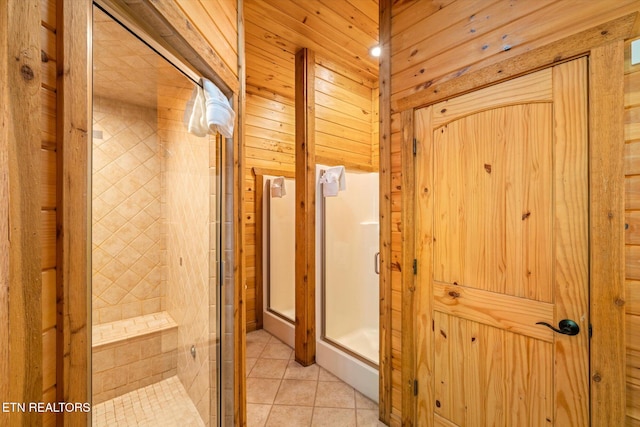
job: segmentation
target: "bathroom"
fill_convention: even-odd
[[[585,231],[587,262],[575,262],[585,278],[588,313],[566,314],[582,323],[578,338],[537,331],[549,344],[579,341],[589,350],[579,378],[588,380],[589,398],[577,396],[592,425],[638,423],[638,270],[636,145],[638,66],[632,62],[631,45],[638,37],[638,0],[521,2],[410,1],[178,0],[98,0],[150,38],[145,42],[172,63],[150,68],[144,55],[100,52],[100,31],[93,21],[93,1],[24,0],[4,2],[1,18],[3,135],[0,146],[0,265],[0,402],[93,402],[93,407],[168,380],[171,401],[184,400],[202,424],[246,425],[248,407],[275,421],[288,413],[276,401],[257,403],[249,387],[257,365],[248,360],[257,341],[276,366],[285,364],[283,376],[314,376],[316,395],[305,392],[302,412],[308,421],[334,412],[359,422],[359,415],[393,425],[414,424],[426,415],[437,418],[447,409],[430,374],[435,341],[454,336],[438,331],[429,311],[433,296],[415,283],[428,281],[432,240],[422,214],[430,215],[432,188],[427,178],[430,116],[424,110],[432,104],[440,124],[452,113],[448,100],[550,69],[558,81],[582,83],[587,104],[576,123],[586,124],[591,145],[579,183],[588,185],[581,203],[589,212],[552,232]],[[326,234],[333,202],[349,196],[359,175],[378,174],[378,220],[365,216],[356,223],[379,233],[378,251],[362,250],[363,264],[380,286],[337,298],[364,300],[367,308],[378,308],[378,360],[342,342],[343,331],[331,333],[330,255],[341,253],[339,248],[327,249],[337,236]],[[285,187],[296,200],[294,240],[295,314],[279,313],[269,282],[267,218],[266,195],[265,177],[295,179]],[[200,75],[219,85],[238,115],[233,138],[209,137],[206,143],[181,134],[182,146],[171,138],[184,132],[182,114]],[[17,425],[89,425],[94,414],[74,413],[1,413]],[[331,367],[322,354],[328,346],[378,380],[377,395]],[[345,166],[346,190],[322,199],[318,164],[324,169]],[[588,59],[587,73],[565,80],[563,64]],[[452,289],[440,296],[438,321],[449,318],[441,314],[462,293]],[[481,161],[482,179],[502,177],[499,162]],[[536,213],[516,212],[514,229],[536,222]],[[99,75],[120,84],[138,78],[120,91],[100,84]],[[146,85],[167,78],[153,103],[144,99],[155,91]],[[273,316],[290,335],[271,336]],[[544,174],[558,197],[564,181]],[[561,320],[547,315],[530,323],[555,325]],[[381,42],[382,58],[371,57],[368,49]],[[317,390],[349,394],[348,403]],[[544,401],[556,408],[564,391]],[[565,123],[559,116],[544,123]],[[544,241],[560,242],[560,233]],[[118,321],[118,335],[108,331]],[[375,320],[363,327],[376,330]]]

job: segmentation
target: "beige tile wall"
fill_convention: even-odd
[[[93,316],[95,325],[120,321],[165,310],[178,325],[175,330],[175,348],[152,356],[136,358],[143,344],[155,349],[158,344],[150,341],[140,344],[140,336],[94,348],[94,403],[110,398],[166,377],[172,373],[177,375],[207,425],[215,425],[217,420],[216,321],[216,213],[217,206],[215,137],[198,138],[185,132],[182,118],[184,106],[192,91],[191,84],[179,85],[173,80],[163,86],[156,111],[101,99],[94,100],[94,137],[93,220],[94,233],[93,246]],[[166,331],[159,334],[160,346],[165,341]],[[195,360],[191,355],[192,344],[196,349]]]
[[[192,86],[173,93],[173,97],[159,98],[159,136],[166,149],[164,156],[165,171],[162,177],[163,192],[162,211],[165,216],[164,236],[166,256],[166,309],[179,325],[177,363],[178,376],[206,424],[210,426],[211,418],[216,419],[211,407],[211,401],[215,401],[215,324],[210,335],[210,316],[215,320],[215,285],[215,265],[210,266],[210,210],[213,197],[211,188],[215,188],[215,179],[210,176],[209,149],[214,139],[196,137],[185,132],[181,122],[185,103],[191,94]],[[190,346],[196,347],[196,358],[191,357]]]
[[[94,98],[93,124],[92,235],[92,268],[93,280],[92,295],[94,324],[116,321],[155,312],[162,311],[162,261],[160,247],[161,230],[160,195],[161,155],[156,132],[157,124],[157,113],[155,109],[144,108],[104,98]]]

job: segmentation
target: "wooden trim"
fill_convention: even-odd
[[[590,57],[589,80],[589,119],[590,153],[589,185],[590,193],[590,309],[593,332],[591,344],[591,425],[625,425],[625,321],[624,298],[625,288],[624,273],[625,269],[624,230],[625,215],[624,206],[624,63],[624,42],[620,41],[593,49]]]
[[[346,161],[343,159],[336,159],[329,156],[315,155],[316,164],[320,164],[328,166],[345,166],[346,169],[357,170],[368,172],[373,172],[378,171],[370,165],[360,164],[352,162]]]
[[[233,195],[233,241],[234,265],[233,269],[234,275],[234,352],[234,426],[246,426],[246,366],[245,362],[246,346],[246,286],[244,250],[245,232],[244,195],[244,148],[240,141],[242,130],[240,126],[235,128],[233,142]],[[238,97],[234,95],[234,105],[238,105]]]
[[[58,394],[62,393],[62,400],[68,402],[91,402],[90,349],[90,300],[87,285],[90,273],[88,255],[90,248],[89,236],[88,189],[89,168],[88,161],[90,140],[87,133],[90,128],[91,48],[89,36],[91,25],[91,3],[72,0],[60,0],[63,13],[62,36],[62,61],[65,72],[59,79],[58,104],[62,108],[58,115],[61,121],[57,128],[62,130],[58,151],[60,166],[58,224],[63,231],[59,249],[60,261],[58,281],[62,317],[57,324],[61,326],[58,339],[63,357],[63,383],[58,385]],[[64,425],[82,425],[89,422],[88,415],[80,412],[63,414]]]
[[[442,83],[431,84],[428,88],[398,100],[391,102],[391,111],[396,112],[427,105],[455,96],[528,73],[587,54],[592,48],[630,37],[638,13],[633,13],[605,23],[544,46],[475,71],[472,66],[462,76],[448,80]],[[444,76],[448,79],[452,76]]]
[[[263,279],[264,273],[263,258],[263,247],[264,243],[263,236],[263,229],[264,207],[263,201],[264,197],[264,189],[262,184],[264,175],[278,176],[282,176],[286,178],[295,179],[295,175],[293,172],[284,170],[259,168],[253,167],[252,172],[254,179],[255,197],[254,201],[256,213],[255,220],[255,231],[256,235],[255,250],[255,289],[256,325],[256,329],[262,329],[263,325],[263,309],[264,283]]]
[[[300,182],[296,185],[295,280],[295,360],[303,366],[309,366],[315,362],[315,276],[316,272],[315,245],[315,82],[315,53],[305,48],[298,51],[295,58],[295,115],[296,163],[295,170]]]
[[[237,82],[239,90],[234,98],[234,106],[236,106],[236,125],[234,135],[233,154],[235,169],[233,187],[234,211],[237,215],[234,222],[234,254],[235,258],[234,275],[235,279],[234,318],[234,368],[235,373],[234,384],[234,426],[247,426],[246,392],[246,277],[244,247],[246,237],[245,194],[245,149],[244,140],[246,129],[244,118],[246,107],[246,67],[245,46],[244,5],[243,0],[237,0],[238,51],[238,73]],[[204,42],[200,36],[200,41]]]
[[[428,406],[433,404],[434,388],[428,386],[432,381],[432,374],[434,366],[433,354],[431,346],[433,318],[432,314],[433,290],[432,286],[421,286],[420,284],[429,282],[433,274],[433,175],[433,165],[434,153],[432,127],[432,106],[414,111],[414,132],[417,140],[416,147],[415,185],[416,189],[415,193],[414,220],[417,264],[416,289],[414,297],[414,313],[425,313],[420,317],[416,314],[416,321],[413,336],[403,336],[403,341],[414,341],[413,346],[415,353],[415,376],[419,383],[418,394],[415,407],[414,420],[427,420],[426,425],[432,425],[433,421]]]
[[[40,108],[41,66],[40,57],[40,0],[30,0],[22,2],[4,2],[0,5],[4,23],[2,30],[2,76],[3,83],[2,124],[3,134],[0,156],[3,165],[1,182],[4,223],[2,260],[0,302],[5,324],[0,331],[3,347],[0,371],[7,372],[0,380],[3,402],[37,402],[42,400],[43,380],[41,301],[41,268],[40,197],[41,189],[40,182],[41,144],[39,114],[35,114]],[[42,414],[12,412],[8,415],[3,415],[6,425],[42,425]]]
[[[379,18],[381,54],[379,72],[380,125],[379,136],[379,179],[380,195],[379,199],[380,231],[379,243],[380,259],[379,295],[380,299],[379,337],[379,419],[385,423],[390,424],[392,396],[391,332],[391,116],[389,107],[391,96],[391,22],[392,0],[379,0]]]
[[[252,167],[252,172],[256,178],[259,176],[269,175],[274,176],[282,176],[286,178],[295,179],[295,172],[289,171],[282,169],[272,169]]]
[[[263,174],[258,175],[254,175],[254,188],[255,224],[255,246],[254,253],[255,279],[255,302],[256,324],[256,329],[263,329],[263,312],[264,286],[263,279],[264,273],[263,258],[263,247],[264,243],[263,234],[264,204],[263,203],[264,195]]]
[[[9,120],[7,85],[3,84],[0,88],[0,200],[0,402],[10,402],[10,385],[8,380],[10,371],[9,356],[10,337],[9,320],[9,268],[10,260],[9,253],[10,249],[9,228],[9,175],[8,170],[9,164],[8,158],[9,154]],[[7,18],[9,5],[7,1],[3,1],[0,6],[0,81],[6,82],[8,78],[8,42],[9,34]]]
[[[401,183],[402,193],[401,221],[402,225],[402,257],[401,261],[402,283],[402,388],[402,426],[414,426],[416,407],[416,399],[414,395],[414,383],[416,379],[416,352],[414,334],[416,323],[414,309],[414,301],[416,278],[413,268],[415,256],[415,179],[416,173],[415,158],[412,147],[414,138],[414,109],[401,112],[402,151],[402,179]]]
[[[162,37],[166,43],[177,51],[188,63],[218,86],[225,95],[229,97],[239,92],[239,77],[210,46],[208,42],[175,1],[133,0],[112,0],[116,3],[126,4],[136,17],[141,17],[146,21],[144,27],[151,27],[159,32],[158,36]],[[239,69],[243,68],[239,64]]]

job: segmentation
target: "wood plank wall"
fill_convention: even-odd
[[[236,76],[238,75],[238,52],[237,9],[237,0],[173,0],[182,10],[194,26],[198,29],[210,46],[214,48],[218,55],[226,65],[229,70]]]
[[[549,0],[516,3],[505,0],[493,0],[482,2],[470,2],[462,0],[396,1],[392,8],[391,43],[391,106],[398,105],[398,101],[438,83],[452,80],[459,76],[526,52],[611,20],[640,10],[640,2],[636,0],[605,1]],[[401,296],[402,273],[400,269],[401,254],[402,155],[400,111],[391,111],[391,168],[392,244],[391,274],[392,302],[392,396],[391,425],[401,425],[402,419],[401,359],[402,353],[401,330],[402,305]],[[639,425],[634,420],[640,416],[640,376],[638,368],[640,362],[640,320],[640,287],[635,277],[629,280],[627,288],[627,340],[628,344],[627,391],[629,425]],[[632,264],[640,272],[640,239],[637,246],[627,246],[627,271]],[[640,212],[634,212],[636,203],[639,211],[640,204],[637,200],[632,204],[626,203],[630,219],[640,218]],[[627,189],[635,182],[635,172],[628,167]],[[626,113],[629,121],[639,116],[631,106]],[[626,76],[630,85],[634,80],[635,71]],[[627,155],[627,165],[632,164],[633,153]],[[627,105],[632,106],[640,102],[627,100]],[[633,198],[633,194],[627,194],[627,201]],[[626,131],[635,127],[629,123]],[[640,75],[637,89],[640,94]],[[634,146],[628,143],[627,152]],[[634,234],[629,226],[628,235]],[[640,273],[637,278],[640,285]]]
[[[41,134],[42,138],[41,151],[41,205],[42,261],[42,322],[43,344],[43,402],[54,402],[57,397],[57,337],[58,331],[57,322],[57,265],[57,239],[56,235],[58,198],[57,193],[57,183],[58,179],[57,168],[57,56],[58,50],[57,23],[57,0],[41,0],[41,32],[42,68],[41,99]],[[56,413],[44,413],[43,418],[43,426],[56,425]]]
[[[245,255],[247,294],[247,332],[261,327],[260,314],[256,313],[255,242],[255,189],[256,183],[251,168],[275,169],[293,172],[295,168],[294,67],[295,46],[289,46],[285,49],[274,49],[263,37],[257,37],[262,32],[254,26],[247,24],[247,33],[254,32],[255,37],[247,37],[246,48],[247,77],[245,125],[246,131],[244,140],[246,157],[245,180],[245,214],[246,222]],[[341,164],[367,171],[378,170],[378,83],[363,78],[324,58],[316,56],[316,162],[332,165]],[[266,87],[260,83],[267,76],[271,86]]]
[[[626,371],[627,379],[627,425],[632,426],[640,425],[640,65],[630,65],[630,42],[625,45],[625,189],[626,229],[625,237],[626,249],[626,303],[627,367]]]

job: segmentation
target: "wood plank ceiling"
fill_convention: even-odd
[[[288,99],[293,99],[294,54],[300,49],[305,47],[315,51],[317,62],[345,75],[357,77],[363,81],[375,82],[378,78],[378,59],[369,56],[369,50],[378,43],[378,0],[244,0],[245,38],[247,65],[247,92],[260,91],[283,96]]]

